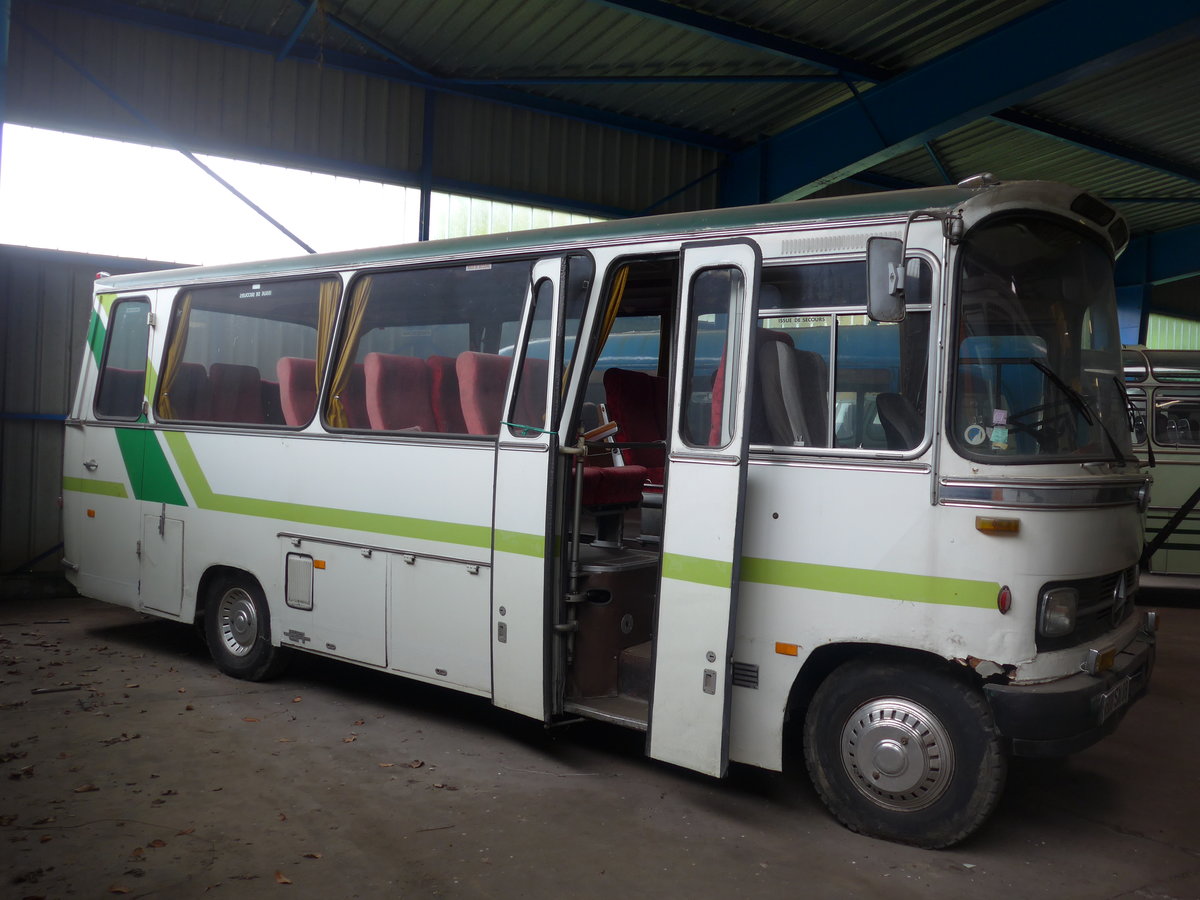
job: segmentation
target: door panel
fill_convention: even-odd
[[[491,650],[493,701],[497,706],[540,719],[547,718],[548,608],[553,561],[549,539],[553,534],[551,493],[557,458],[557,436],[551,433],[554,402],[550,389],[559,380],[548,376],[561,370],[559,341],[548,339],[546,364],[534,359],[527,366],[523,360],[536,322],[551,335],[558,334],[558,304],[565,260],[556,258],[538,261],[532,270],[530,299],[523,318],[515,365],[510,373],[496,456]]]
[[[648,741],[650,756],[716,776],[723,775],[727,764],[731,678],[732,630],[736,609],[748,443],[747,418],[757,297],[761,260],[757,246],[747,241],[686,245],[682,254],[680,321],[678,332],[663,535],[663,559],[655,643],[655,666]],[[706,404],[711,414],[698,420],[687,412],[698,404]],[[713,372],[714,347],[720,355]]]

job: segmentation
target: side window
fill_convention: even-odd
[[[734,367],[726,367],[727,348],[735,345],[740,323],[738,311],[745,286],[741,270],[731,267],[717,267],[698,271],[690,287],[692,299],[688,329],[682,396],[689,398],[688,415],[681,420],[681,437],[693,447],[720,448],[729,445],[736,426],[736,388]],[[693,407],[710,410],[708,417],[693,415]]]
[[[1169,447],[1194,447],[1200,445],[1200,390],[1176,389],[1165,390],[1160,388],[1154,392],[1154,413],[1153,432],[1155,443]]]
[[[192,289],[178,295],[173,312],[169,342],[156,395],[155,412],[159,420],[198,423],[304,427],[312,418],[340,295],[340,278],[245,283]]]
[[[548,361],[553,301],[553,283],[544,277],[536,284],[525,352],[516,380],[513,405],[507,423],[509,433],[517,438],[537,435],[547,422],[546,398],[549,374]]]
[[[751,442],[778,446],[898,451],[915,449],[924,440],[932,271],[923,261],[917,290],[909,291],[906,319],[897,325],[870,321],[865,310],[865,265],[857,262],[781,266],[765,269],[756,352],[755,394],[752,407]]]
[[[531,272],[528,260],[408,269],[362,275],[353,281],[333,359],[330,387],[323,410],[324,422],[329,428],[379,432],[498,435],[505,392],[512,366],[515,340]],[[549,334],[531,343],[531,356],[547,357]]]
[[[148,325],[149,301],[143,298],[127,300],[118,300],[111,309],[107,338],[94,407],[97,416],[126,419],[137,419],[141,416],[145,387],[149,329]]]

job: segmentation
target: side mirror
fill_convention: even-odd
[[[904,289],[905,285],[904,256],[904,242],[895,238],[872,237],[867,240],[867,263],[868,315],[873,322],[901,322],[905,317]]]

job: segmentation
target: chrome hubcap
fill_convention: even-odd
[[[242,588],[233,588],[222,596],[217,611],[220,634],[226,649],[232,654],[240,657],[249,653],[258,637],[259,627],[257,612],[252,598]]]
[[[933,804],[948,788],[954,773],[953,747],[942,724],[930,711],[912,701],[896,698],[881,698],[863,704],[850,716],[842,730],[840,741],[842,762],[852,782],[859,791],[878,805],[898,811],[915,811]]]

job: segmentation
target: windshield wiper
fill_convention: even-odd
[[[1115,439],[1098,413],[1081,393],[1073,388],[1050,367],[1039,359],[1030,357],[1029,362],[1046,376],[1054,385],[1058,387],[1067,398],[1078,410],[1089,425],[1098,423],[1108,442],[1115,460],[1123,466],[1128,462]]]

